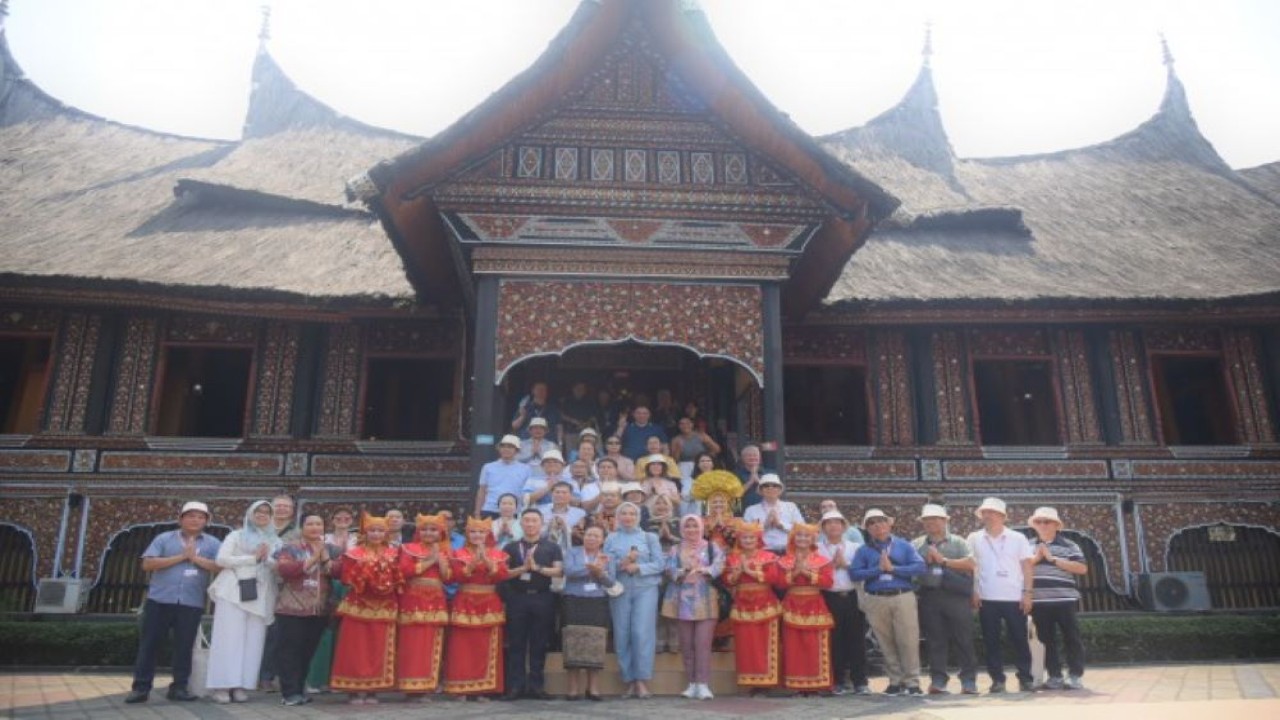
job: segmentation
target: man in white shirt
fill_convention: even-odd
[[[982,521],[985,529],[970,534],[967,540],[973,551],[977,566],[973,603],[979,613],[988,670],[992,683],[989,692],[995,694],[1006,691],[1000,632],[1002,622],[1014,649],[1020,691],[1030,692],[1033,688],[1027,618],[1032,608],[1033,590],[1033,550],[1025,535],[1005,527],[1007,515],[1006,503],[998,498],[988,497],[975,512]]]
[[[530,465],[532,470],[536,473],[536,468],[540,466],[542,459],[548,453],[553,451],[558,453],[559,449],[555,442],[547,438],[549,427],[547,420],[541,417],[536,417],[529,421],[528,427],[529,437],[521,442],[520,449],[516,457],[517,461]]]
[[[834,684],[833,692],[837,695],[849,694],[870,695],[865,640],[867,629],[866,618],[859,607],[858,586],[849,576],[849,568],[861,543],[847,539],[848,522],[836,508],[825,511],[820,522],[822,533],[818,540],[818,550],[833,563],[833,586],[821,592],[835,623],[831,638],[832,664]]]
[[[797,523],[804,523],[804,516],[793,502],[780,500],[785,486],[776,474],[769,473],[762,476],[759,482],[759,489],[763,498],[761,502],[747,508],[744,514],[744,521],[760,523],[764,529],[763,537],[766,548],[781,555],[786,552],[787,540],[792,527]]]

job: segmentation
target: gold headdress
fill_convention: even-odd
[[[378,527],[384,530],[389,528],[388,519],[384,516],[376,516],[372,515],[366,511],[361,511],[360,530],[362,534],[366,533],[372,527]]]
[[[795,551],[794,541],[797,535],[803,531],[811,535],[816,539],[820,533],[819,525],[806,523],[796,523],[792,528],[788,536],[787,547],[787,551],[790,553]]]
[[[732,499],[740,498],[743,494],[744,490],[741,480],[733,473],[723,470],[711,470],[700,475],[695,479],[691,492],[692,497],[696,500],[705,501],[715,494],[723,494]]]
[[[449,522],[444,515],[440,514],[432,515],[417,514],[415,517],[415,526],[419,531],[430,525],[435,525],[443,534],[447,535]]]
[[[764,530],[763,526],[757,522],[750,522],[739,519],[734,522],[732,527],[738,537],[749,534],[759,537],[763,536]]]
[[[487,532],[491,532],[493,523],[492,519],[483,519],[476,517],[469,517],[466,524],[467,533],[473,530],[483,530]]]

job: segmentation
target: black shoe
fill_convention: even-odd
[[[903,694],[903,688],[900,686],[891,684],[884,690],[883,694],[889,696],[898,696]]]
[[[515,701],[521,699],[524,695],[523,691],[519,689],[510,689],[500,698],[505,701]]]
[[[989,689],[989,694],[1002,694],[1006,692],[1006,686],[1004,682],[993,682]]]
[[[911,687],[907,687],[901,694],[905,696],[918,697],[922,697],[924,694],[920,687],[916,686]]]
[[[1033,681],[1019,679],[1018,683],[1020,692],[1029,693],[1034,692],[1035,688]]]
[[[166,694],[166,698],[171,701],[188,702],[195,701],[200,698],[184,687],[170,687]]]
[[[134,704],[147,702],[149,698],[149,690],[131,690],[124,700],[125,703],[130,704]]]
[[[602,696],[598,694],[588,692],[585,696],[588,700],[592,701],[599,702],[603,700]]]
[[[309,701],[305,696],[301,695],[292,695],[294,696],[282,697],[281,704],[287,706],[300,706],[305,704]]]
[[[538,689],[528,690],[526,697],[537,700],[553,700],[552,696],[544,690]]]

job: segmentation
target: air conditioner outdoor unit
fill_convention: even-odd
[[[82,580],[75,578],[45,578],[40,580],[38,587],[34,610],[35,613],[61,614],[71,614],[78,613],[87,597],[87,593],[82,593]]]
[[[1167,572],[1165,573],[1147,573],[1139,576],[1138,591],[1139,600],[1145,609],[1158,611],[1190,611],[1211,609],[1212,605],[1203,572]]]

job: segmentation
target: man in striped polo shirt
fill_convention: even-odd
[[[1038,638],[1045,646],[1045,661],[1048,677],[1043,689],[1083,689],[1084,650],[1077,618],[1080,596],[1075,576],[1088,573],[1083,553],[1077,544],[1059,534],[1063,524],[1055,508],[1039,507],[1029,519],[1038,536],[1033,547],[1034,576],[1032,617]],[[1068,667],[1068,676],[1064,684],[1055,628],[1061,628]]]

